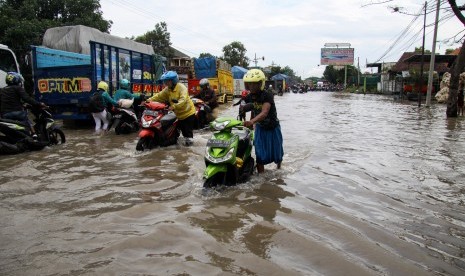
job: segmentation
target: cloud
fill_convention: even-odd
[[[112,20],[111,34],[123,37],[137,36],[154,29],[155,24],[163,21],[167,23],[171,38],[174,47],[193,57],[205,52],[221,56],[223,47],[234,41],[239,41],[246,46],[248,58],[253,59],[255,55],[265,57],[265,61],[259,61],[258,66],[266,66],[272,63],[290,67],[299,75],[306,77],[323,72],[325,66],[319,66],[321,48],[328,42],[348,42],[355,50],[356,59],[359,58],[361,67],[365,66],[366,61],[373,62],[382,57],[414,17],[408,15],[392,12],[386,4],[361,6],[373,1],[365,0],[309,0],[305,1],[297,0],[282,1],[268,0],[247,1],[243,0],[230,1],[222,0],[200,0],[192,1],[172,0],[167,2],[134,0],[101,0],[101,4],[104,18]],[[421,15],[408,31],[406,37],[401,39],[382,61],[388,62],[396,61],[404,51],[413,51],[415,47],[421,46],[421,37],[415,37],[415,33],[421,33],[423,23]],[[452,36],[462,29],[462,24],[453,17],[439,27],[438,41]],[[425,1],[417,0],[397,0],[389,4],[402,6],[404,10],[414,13],[420,10]],[[425,49],[431,49],[432,39],[432,27],[428,27]],[[431,24],[434,20],[434,12],[428,14],[427,21]],[[441,50],[455,47],[440,44]]]

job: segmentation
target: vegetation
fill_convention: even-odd
[[[323,71],[323,76],[329,83],[334,84],[340,84],[344,83],[345,75],[345,68],[343,67],[339,69],[335,69],[338,68],[332,65],[328,65],[330,66],[326,66],[324,73]],[[352,65],[348,65],[347,68],[347,82],[349,85],[352,84],[356,84],[358,81],[359,70],[354,66]]]
[[[135,38],[133,37],[135,41],[149,45],[153,47],[155,53],[156,53],[167,58],[172,58],[174,53],[171,47],[172,44],[170,40],[170,34],[167,29],[167,25],[164,21],[156,24],[154,30],[147,32],[144,34]]]
[[[249,58],[245,55],[247,51],[245,47],[242,43],[238,41],[235,41],[223,47],[223,59],[233,66],[237,65],[246,68],[249,66]]]

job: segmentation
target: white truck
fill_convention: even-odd
[[[20,72],[18,63],[16,57],[14,53],[8,46],[1,44],[0,45],[0,88],[2,88],[6,86],[5,78],[7,73],[10,72]]]

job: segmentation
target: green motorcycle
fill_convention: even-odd
[[[243,126],[243,122],[231,117],[222,117],[210,122],[210,128],[215,131],[207,142],[205,156],[206,168],[204,172],[204,188],[210,188],[220,186],[232,186],[247,181],[253,173],[255,165],[255,160],[251,155],[252,153],[254,134],[252,130]]]

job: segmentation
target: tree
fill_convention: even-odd
[[[231,66],[235,66],[237,65],[246,68],[249,66],[249,60],[245,55],[247,51],[242,43],[238,41],[235,41],[231,43],[230,44],[223,47],[223,59],[228,62]]]
[[[344,82],[345,74],[345,68],[340,69],[336,69],[333,65],[328,65],[323,73],[323,77],[329,82],[333,84],[343,83]],[[347,77],[348,83],[350,83],[355,84],[359,73],[358,69],[355,66],[351,65],[347,65]]]
[[[164,21],[156,24],[154,30],[147,32],[144,34],[133,39],[138,42],[144,43],[153,46],[154,52],[167,58],[173,58],[174,52],[171,47],[170,34],[167,29],[167,25]]]
[[[455,60],[450,70],[451,74],[449,89],[449,97],[448,97],[446,113],[447,117],[458,117],[457,110],[457,105],[459,84],[459,80],[460,74],[465,68],[465,41],[462,36],[463,44],[459,54]],[[456,17],[460,20],[463,25],[465,25],[465,19],[457,5],[455,0],[448,0],[449,3]]]
[[[26,89],[31,89],[29,87],[32,77],[31,68],[27,66],[24,58],[30,50],[30,45],[41,45],[42,41],[43,35],[48,28],[71,25],[84,25],[98,29],[103,32],[108,32],[113,22],[103,18],[99,0],[50,0],[46,1],[42,0],[0,0],[0,43],[8,45],[15,53],[19,60],[21,71],[26,80]]]
[[[204,58],[211,57],[209,58],[215,57],[215,56],[209,53],[201,53],[199,56],[199,58]]]

